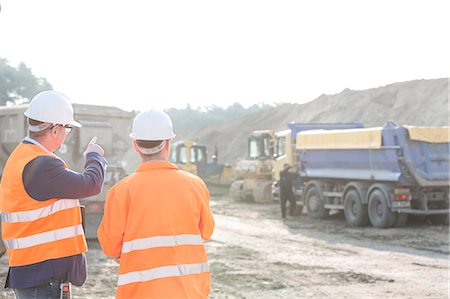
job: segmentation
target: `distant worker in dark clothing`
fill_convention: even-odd
[[[286,204],[289,200],[289,215],[292,216],[296,215],[296,199],[292,189],[292,183],[297,174],[291,171],[291,166],[285,163],[283,169],[280,173],[280,194],[281,210],[282,218],[286,218]]]

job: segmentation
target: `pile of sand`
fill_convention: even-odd
[[[279,106],[262,110],[234,120],[225,124],[211,125],[188,132],[178,132],[177,140],[191,139],[208,146],[210,156],[214,150],[214,146],[218,147],[220,163],[229,163],[233,165],[241,158],[246,157],[247,145],[247,138],[253,129],[270,129],[279,130],[287,128],[287,124],[291,122],[319,123],[330,122],[361,122],[367,127],[383,125],[386,121],[391,120],[401,125],[413,125],[438,126],[449,125],[449,108],[448,104],[449,92],[448,86],[449,78],[429,80],[417,80],[393,84],[366,90],[354,90],[344,89],[341,93],[334,95],[323,95],[312,101],[305,104],[283,104]]]

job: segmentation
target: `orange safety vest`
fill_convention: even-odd
[[[120,256],[120,265],[116,298],[206,298],[210,291],[210,274],[207,263],[207,258],[204,242],[210,238],[214,228],[214,220],[209,207],[209,192],[201,179],[178,169],[171,163],[158,161],[142,163],[136,172],[120,181],[108,191],[103,219],[98,230],[98,238],[106,255],[115,257]]]
[[[43,201],[37,201],[30,197],[25,189],[22,178],[23,170],[28,163],[39,156],[51,156],[59,158],[49,152],[47,152],[38,145],[20,143],[9,158],[5,166],[0,187],[0,207],[2,223],[2,237],[8,250],[9,265],[13,267],[33,264],[47,260],[61,258],[80,254],[87,251],[87,246],[82,225],[79,200],[73,199],[61,199],[55,198]]]

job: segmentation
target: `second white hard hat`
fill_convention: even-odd
[[[67,97],[62,93],[52,90],[50,90],[41,92],[34,96],[24,114],[28,118],[47,123],[66,125],[71,125],[77,127],[81,127],[80,123],[74,120],[74,111],[72,105]]]
[[[133,121],[132,130],[130,137],[135,140],[157,141],[162,140],[167,140],[171,139],[176,136],[173,131],[173,126],[172,121],[167,113],[162,111],[154,110],[146,110],[148,111],[143,111],[138,114]]]

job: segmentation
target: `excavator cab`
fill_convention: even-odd
[[[218,154],[216,148],[212,159],[212,163],[208,163],[207,154],[208,154],[207,147],[196,143],[190,140],[174,142],[171,147],[171,151],[169,161],[176,165],[179,169],[197,175],[210,184],[225,185],[230,185],[233,179],[233,175],[231,167],[227,164],[218,164]]]
[[[265,131],[254,131],[250,136],[248,140],[248,158],[252,160],[259,159],[272,159],[274,152],[274,148],[273,135],[269,131],[263,130]]]
[[[169,160],[182,170],[189,172],[202,177],[206,174],[207,164],[207,153],[206,146],[202,145],[198,145],[192,141],[179,141],[172,144],[170,157]]]
[[[235,172],[238,178],[232,184],[230,188],[230,195],[232,199],[239,200],[261,202],[271,202],[271,190],[274,148],[274,142],[275,138],[274,131],[270,130],[257,130],[252,132],[248,138],[248,149],[247,158],[240,161],[236,164]]]

